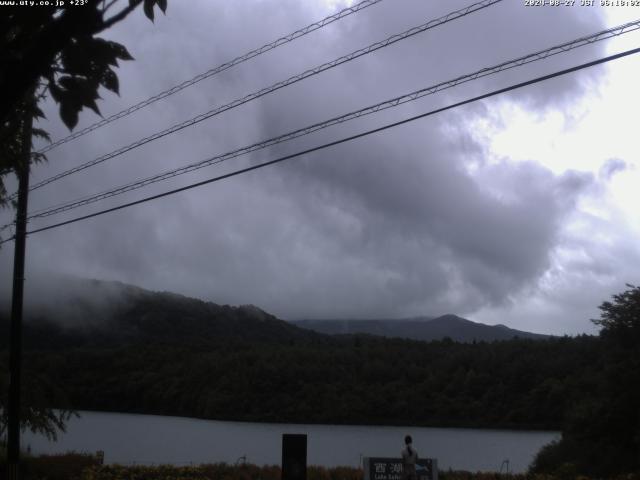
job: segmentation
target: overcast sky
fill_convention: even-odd
[[[476,321],[544,333],[571,334],[596,331],[588,319],[598,317],[598,304],[638,280],[640,269],[640,140],[635,119],[640,103],[640,59],[635,56],[440,114],[355,141],[180,194],[28,237],[26,284],[48,271],[124,282],[155,290],[172,291],[223,304],[254,304],[282,318],[393,318],[454,313]],[[30,208],[34,210],[94,193],[239,147],[640,17],[640,8],[621,7],[525,7],[523,0],[506,1],[323,73],[31,193]],[[106,35],[126,45],[137,61],[124,63],[119,70],[121,97],[104,91],[100,107],[106,116],[347,6],[345,1],[296,0],[170,1],[167,14],[150,23],[139,10]],[[468,1],[385,0],[376,5],[214,77],[139,112],[49,152],[49,162],[32,170],[33,183],[305,70],[472,3]],[[59,216],[32,222],[35,228],[190,183],[379,126],[537,76],[640,45],[640,35],[630,34],[442,92],[399,107]],[[55,140],[67,134],[54,105],[46,105],[47,121],[41,122]],[[0,251],[3,284],[10,284],[13,247],[5,244]],[[100,119],[88,111],[82,114],[79,129]],[[0,213],[3,225],[12,219],[9,210]]]

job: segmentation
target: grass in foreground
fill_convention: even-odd
[[[61,455],[46,455],[35,457],[25,457],[23,467],[24,480],[281,480],[281,472],[279,466],[258,466],[249,464],[237,466],[222,463],[183,467],[167,465],[147,466],[100,465],[98,459],[93,455],[73,452]],[[592,480],[587,477],[577,477],[561,472],[557,475],[538,475],[482,473],[443,471],[439,475],[439,480]],[[307,480],[363,480],[363,470],[351,467],[340,467],[328,468],[312,466],[307,469]],[[640,473],[615,477],[609,480],[640,480]],[[0,480],[4,477],[5,463],[0,460]]]

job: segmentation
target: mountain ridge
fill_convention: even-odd
[[[537,340],[551,338],[552,336],[513,329],[500,324],[496,325],[488,325],[472,321],[453,314],[447,314],[436,317],[419,317],[400,319],[371,319],[349,320],[336,319],[298,320],[290,321],[294,325],[321,333],[332,335],[357,334],[364,334],[381,336],[389,338],[400,338],[423,341],[433,341],[447,338],[460,342],[486,341],[484,342],[509,340],[516,338]]]
[[[122,283],[99,280],[72,279],[70,288],[61,288],[58,284],[52,289],[54,293],[34,295],[25,308],[24,338],[29,348],[65,348],[79,346],[95,346],[124,345],[140,343],[174,343],[199,345],[203,343],[249,341],[276,343],[311,340],[325,336],[292,325],[253,305],[230,306],[217,304],[171,292],[157,292]],[[0,347],[7,347],[9,335],[0,335]],[[8,329],[8,312],[0,316],[5,318],[4,327]]]
[[[513,329],[502,325],[489,326],[451,314],[435,317],[423,316],[403,319],[353,320],[334,319],[285,321],[253,305],[229,306],[166,291],[153,291],[121,282],[60,276],[33,286],[25,306],[26,328],[42,332],[34,337],[46,341],[45,330],[66,345],[84,343],[90,344],[152,342],[185,342],[254,340],[258,341],[283,342],[317,340],[326,335],[372,335],[388,338],[399,338],[422,341],[438,341],[448,338],[457,342],[469,343],[475,341],[501,341],[515,338],[539,340],[552,337]]]
[[[61,318],[54,324],[51,310],[32,311],[24,325],[24,366],[25,390],[51,407],[195,417],[220,420],[301,423],[440,426],[478,428],[556,428],[574,397],[581,397],[584,380],[570,380],[577,371],[585,380],[593,376],[601,350],[598,338],[555,338],[538,341],[527,340],[467,343],[444,341],[423,342],[363,334],[332,336],[302,329],[252,306],[231,307],[177,295],[93,281],[80,295],[66,295],[61,287],[51,298],[31,288],[31,294],[40,293],[40,300],[55,300],[69,318]],[[0,369],[5,368],[9,335],[0,334]],[[105,302],[99,293],[105,287],[112,294]],[[3,316],[0,327],[8,330],[8,317]],[[106,308],[94,319],[91,310]],[[51,385],[57,388],[43,392],[42,385]]]

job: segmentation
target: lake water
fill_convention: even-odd
[[[504,460],[508,460],[511,472],[524,472],[536,453],[542,446],[559,437],[558,432],[547,432],[407,427],[349,426],[285,424],[263,424],[204,420],[176,417],[90,412],[80,412],[81,418],[70,419],[66,433],[60,435],[57,443],[48,442],[45,438],[28,434],[23,435],[22,446],[31,448],[33,453],[59,453],[69,451],[93,452],[103,449],[106,463],[135,464],[154,464],[165,463],[178,465],[221,462],[234,463],[244,456],[247,462],[259,465],[279,465],[281,460],[281,437],[283,433],[302,433],[308,435],[308,464],[328,466],[360,466],[361,457],[399,457],[405,434],[411,434],[420,456],[426,458],[436,458],[440,469],[456,469],[474,471],[499,471]]]

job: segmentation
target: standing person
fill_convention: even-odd
[[[416,469],[416,463],[418,459],[418,453],[412,445],[412,438],[410,435],[406,435],[404,441],[405,439],[405,447],[402,451],[403,475],[403,480],[417,480]]]

